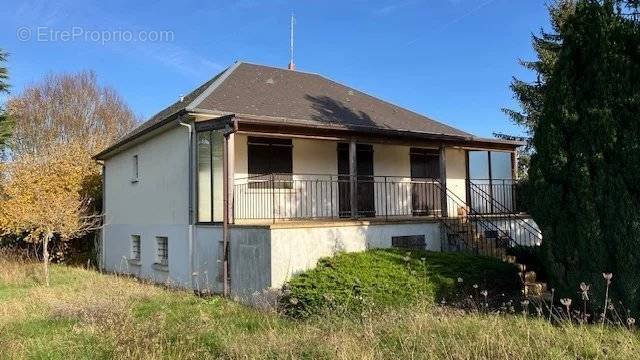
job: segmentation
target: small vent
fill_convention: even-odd
[[[396,248],[416,250],[424,250],[426,247],[425,235],[412,235],[410,236],[398,236],[392,237],[392,247]]]

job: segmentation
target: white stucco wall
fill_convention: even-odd
[[[128,273],[160,283],[166,282],[179,287],[192,287],[191,277],[189,244],[188,197],[188,133],[185,127],[174,127],[126,150],[105,161],[105,226],[103,230],[103,239],[102,256],[104,268],[109,271]],[[195,286],[201,289],[215,288],[217,248],[217,243],[222,237],[219,229],[199,229],[194,226],[191,230],[194,234],[193,243],[196,261],[194,260]],[[163,269],[155,266],[157,246],[156,237],[161,236],[168,238],[168,267]],[[132,235],[139,235],[141,239],[141,258],[138,264],[130,263]],[[138,155],[139,178],[137,182],[132,182],[133,174],[133,155]]]

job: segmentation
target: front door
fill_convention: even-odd
[[[362,144],[356,144],[356,168],[357,172],[356,193],[357,216],[362,217],[375,217],[375,211],[374,190],[375,188],[373,168],[373,149],[372,145]],[[338,171],[339,213],[340,217],[351,217],[350,191],[349,162],[349,144],[343,143],[338,143]]]
[[[440,206],[441,202],[439,189],[434,179],[440,179],[440,167],[439,150],[429,149],[412,148],[410,151],[410,158],[411,176],[412,182],[411,186],[412,204],[412,215],[417,216],[434,215],[440,211]]]

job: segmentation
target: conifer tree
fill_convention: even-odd
[[[579,282],[591,283],[595,297],[604,294],[602,272],[612,272],[615,279],[612,285],[613,298],[621,300],[634,311],[640,310],[640,185],[640,83],[640,22],[634,13],[638,6],[629,1],[601,0],[581,0],[576,2],[574,12],[563,19],[553,40],[555,59],[552,66],[545,70],[546,79],[537,99],[536,112],[527,113],[529,122],[534,114],[532,126],[534,153],[529,174],[531,185],[537,195],[532,210],[535,219],[542,228],[544,237],[543,250],[552,283],[563,296],[575,295]]]

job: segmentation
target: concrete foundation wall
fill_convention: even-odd
[[[230,287],[232,295],[242,298],[246,298],[255,293],[271,287],[271,233],[268,228],[233,227],[230,231],[230,274],[231,282]]]
[[[107,226],[104,231],[107,241],[104,256],[106,270],[125,274],[129,274],[158,283],[165,283],[175,287],[186,288],[192,288],[202,291],[210,291],[217,292],[221,291],[221,282],[218,275],[220,264],[218,260],[221,256],[219,247],[222,240],[222,231],[220,226],[193,226],[194,245],[193,279],[192,283],[188,236],[190,231],[188,225],[140,224],[120,224]],[[157,248],[156,241],[157,236],[168,237],[168,253],[169,259],[167,268],[155,265]],[[140,235],[141,255],[139,262],[130,261],[132,235]]]
[[[290,226],[280,225],[260,227],[237,226],[230,229],[230,265],[231,291],[233,295],[246,301],[254,301],[257,294],[265,290],[279,288],[295,274],[314,268],[320,258],[332,256],[340,252],[357,252],[375,248],[390,248],[392,244],[391,238],[395,236],[424,235],[428,250],[437,251],[441,249],[439,223],[405,223],[403,224],[360,224],[301,226]]]

